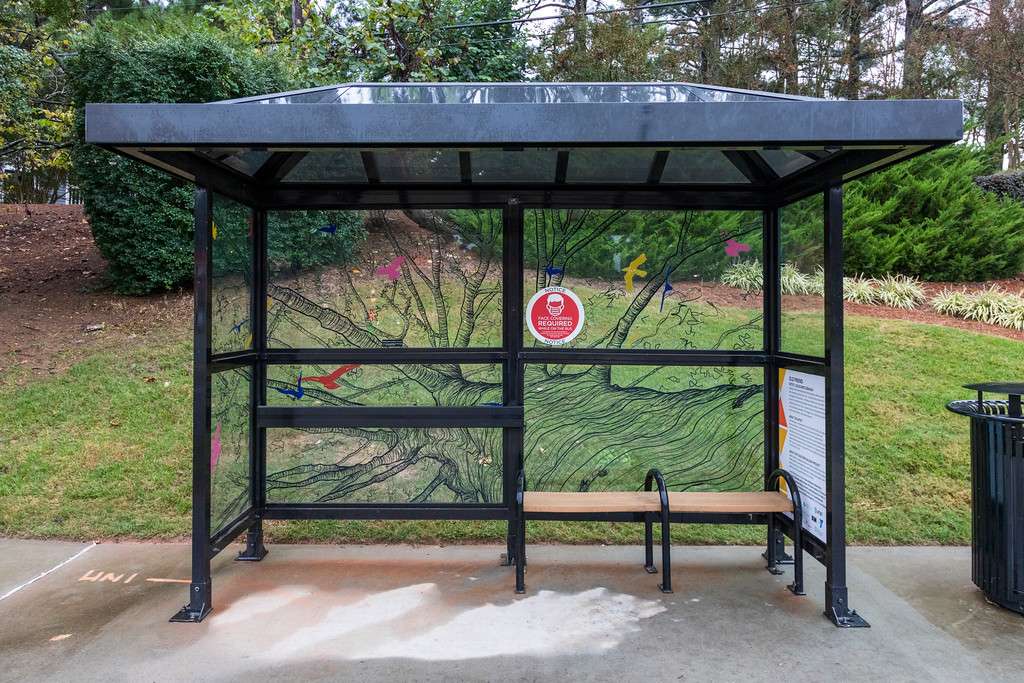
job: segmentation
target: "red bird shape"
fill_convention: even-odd
[[[337,368],[328,375],[322,376],[311,376],[302,378],[308,382],[313,382],[320,383],[325,389],[332,390],[338,389],[341,386],[336,382],[341,376],[359,367],[359,364],[347,364]]]
[[[734,258],[738,257],[740,253],[752,251],[749,244],[739,242],[732,238],[727,240],[725,250],[728,256]]]

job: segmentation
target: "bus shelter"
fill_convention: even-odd
[[[508,522],[509,559],[515,547],[515,493],[520,469],[534,491],[637,490],[652,467],[673,491],[757,491],[780,464],[796,477],[803,501],[801,520],[784,513],[747,514],[741,522],[770,525],[769,545],[779,548],[799,524],[804,550],[826,566],[825,613],[837,626],[863,625],[848,603],[846,573],[843,366],[843,183],[962,137],[960,101],[832,101],[683,83],[595,84],[347,84],[205,104],[88,104],[85,140],[195,183],[195,315],[192,574],[189,602],[174,620],[199,621],[212,609],[211,558],[244,533],[247,545],[238,560],[263,559],[263,520],[451,519]],[[313,267],[289,256],[297,245],[322,255]],[[725,521],[695,514],[692,522]]]

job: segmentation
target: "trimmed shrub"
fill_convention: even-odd
[[[289,84],[282,65],[232,45],[225,38],[189,25],[177,31],[155,36],[107,31],[100,24],[80,36],[66,65],[76,112],[78,139],[71,152],[75,177],[82,194],[96,244],[109,263],[108,276],[117,292],[139,294],[176,287],[191,281],[193,262],[192,185],[132,161],[84,143],[84,104],[88,102],[205,102],[287,89]],[[361,222],[349,213],[302,212],[295,214],[279,214],[270,220],[287,221],[293,230],[273,230],[268,256],[272,262],[282,261],[297,269],[336,261],[347,256],[362,233]],[[332,223],[337,226],[336,240],[317,239],[316,227]]]
[[[1024,171],[1015,173],[1003,173],[985,176],[974,177],[974,182],[983,189],[1001,197],[1006,197],[1024,203]]]

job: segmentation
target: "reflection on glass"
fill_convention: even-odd
[[[781,314],[781,347],[783,351],[824,358],[824,206],[823,195],[817,194],[780,209],[780,246],[782,303]]]
[[[360,154],[357,150],[347,149],[333,149],[331,150],[313,150],[305,153],[303,157],[283,179],[283,182],[340,182],[363,183],[368,182]]]
[[[268,345],[276,348],[382,348],[397,347],[440,348],[501,347],[502,261],[503,220],[501,210],[412,210],[356,213],[364,220],[369,235],[352,257],[329,260],[318,268],[292,269],[287,262],[272,263],[268,289]],[[301,223],[289,224],[270,216],[269,240],[287,241],[290,230],[309,230]],[[328,241],[338,236],[324,235]]]
[[[247,350],[253,347],[252,329],[250,323],[250,311],[252,274],[251,247],[252,211],[243,205],[216,194],[213,198],[211,233],[212,276],[211,281],[211,340],[213,353]]]
[[[502,498],[502,430],[485,428],[324,428],[320,429],[267,429],[267,500],[274,503],[328,502],[338,503],[423,503],[427,502],[500,503]]]
[[[211,433],[210,456],[211,478],[211,533],[220,530],[250,507],[249,433],[250,429],[250,380],[249,369],[235,369],[214,373],[211,377]]]
[[[762,368],[631,366],[527,365],[525,377],[525,463],[528,486],[538,491],[638,490],[649,468],[659,468],[671,490],[759,490],[763,475],[763,372]]]
[[[524,306],[536,292],[551,286],[568,288],[580,299],[585,312],[583,329],[570,343],[552,348],[755,350],[763,347],[760,269],[762,216],[752,212],[720,212],[528,209],[524,216]],[[746,289],[725,277],[738,265],[754,273],[756,284]],[[524,322],[525,344],[541,346],[526,327]]]
[[[750,182],[720,150],[708,149],[677,149],[671,150],[661,178],[661,183],[745,183]]]
[[[380,365],[339,362],[331,364],[305,365],[269,365],[267,372],[267,404],[289,406],[496,406],[502,403],[502,381],[501,366],[494,364],[438,364]]]
[[[611,183],[618,182],[642,183],[647,181],[654,161],[656,150],[640,148],[575,148],[570,152],[566,178],[567,182],[583,182]]]
[[[516,83],[403,84],[343,84],[309,91],[269,96],[249,101],[255,103],[278,104],[296,103],[377,104],[417,103],[422,104],[575,103],[721,102],[762,101],[796,99],[785,95],[679,83]]]

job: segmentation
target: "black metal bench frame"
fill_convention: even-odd
[[[527,519],[569,521],[643,522],[645,527],[645,559],[644,568],[649,574],[657,573],[653,550],[653,524],[656,519],[660,523],[662,560],[662,581],[658,586],[662,593],[672,593],[670,523],[751,523],[756,512],[735,512],[714,514],[671,512],[670,499],[663,476],[657,469],[651,469],[645,477],[644,490],[650,493],[653,483],[657,483],[661,509],[658,513],[645,511],[625,512],[525,512],[524,507],[526,488],[525,472],[521,469],[517,477],[516,502],[516,540],[509,563],[515,566],[515,593],[525,594],[526,544],[526,523]],[[791,562],[794,567],[793,582],[786,587],[795,595],[805,595],[803,576],[803,550],[801,526],[802,506],[800,494],[795,478],[785,470],[780,468],[773,471],[767,479],[765,491],[777,490],[780,482],[785,481],[793,507],[793,522],[791,526],[794,550]],[[782,574],[781,564],[788,563],[780,543],[776,542],[779,530],[775,513],[766,513],[768,540],[764,556],[767,562],[766,569],[774,575]]]

